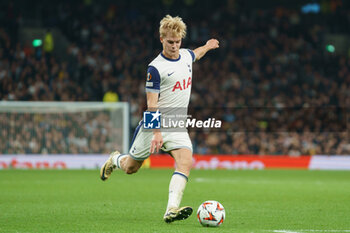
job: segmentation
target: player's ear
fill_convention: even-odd
[[[164,38],[160,37],[160,42],[163,43],[163,39]]]

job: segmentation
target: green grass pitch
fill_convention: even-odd
[[[338,171],[269,170],[255,171],[199,170],[192,171],[181,205],[192,205],[195,211],[202,202],[208,200],[216,200],[222,203],[226,211],[226,219],[220,228],[204,228],[198,222],[195,213],[189,219],[168,224],[164,223],[162,219],[166,207],[169,181],[173,170],[156,170],[142,169],[136,174],[129,176],[117,170],[106,183],[99,180],[99,171],[95,170],[0,170],[0,232],[134,232],[157,232],[161,233],[184,232],[242,232],[253,233],[282,232],[286,233],[317,232],[350,232],[350,172]]]

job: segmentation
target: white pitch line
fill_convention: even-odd
[[[281,233],[300,233],[302,232],[297,231],[283,230],[275,230],[272,232]]]

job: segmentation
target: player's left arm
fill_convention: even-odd
[[[193,52],[195,55],[195,59],[196,61],[200,59],[209,51],[214,49],[219,48],[219,41],[216,39],[211,39],[207,41],[205,45],[197,48],[193,50]]]

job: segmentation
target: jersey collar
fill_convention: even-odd
[[[180,60],[181,56],[181,54],[178,55],[180,56],[176,59],[172,59],[165,57],[163,53],[162,52],[160,53],[163,58],[167,60],[172,62],[176,62],[176,61]]]

